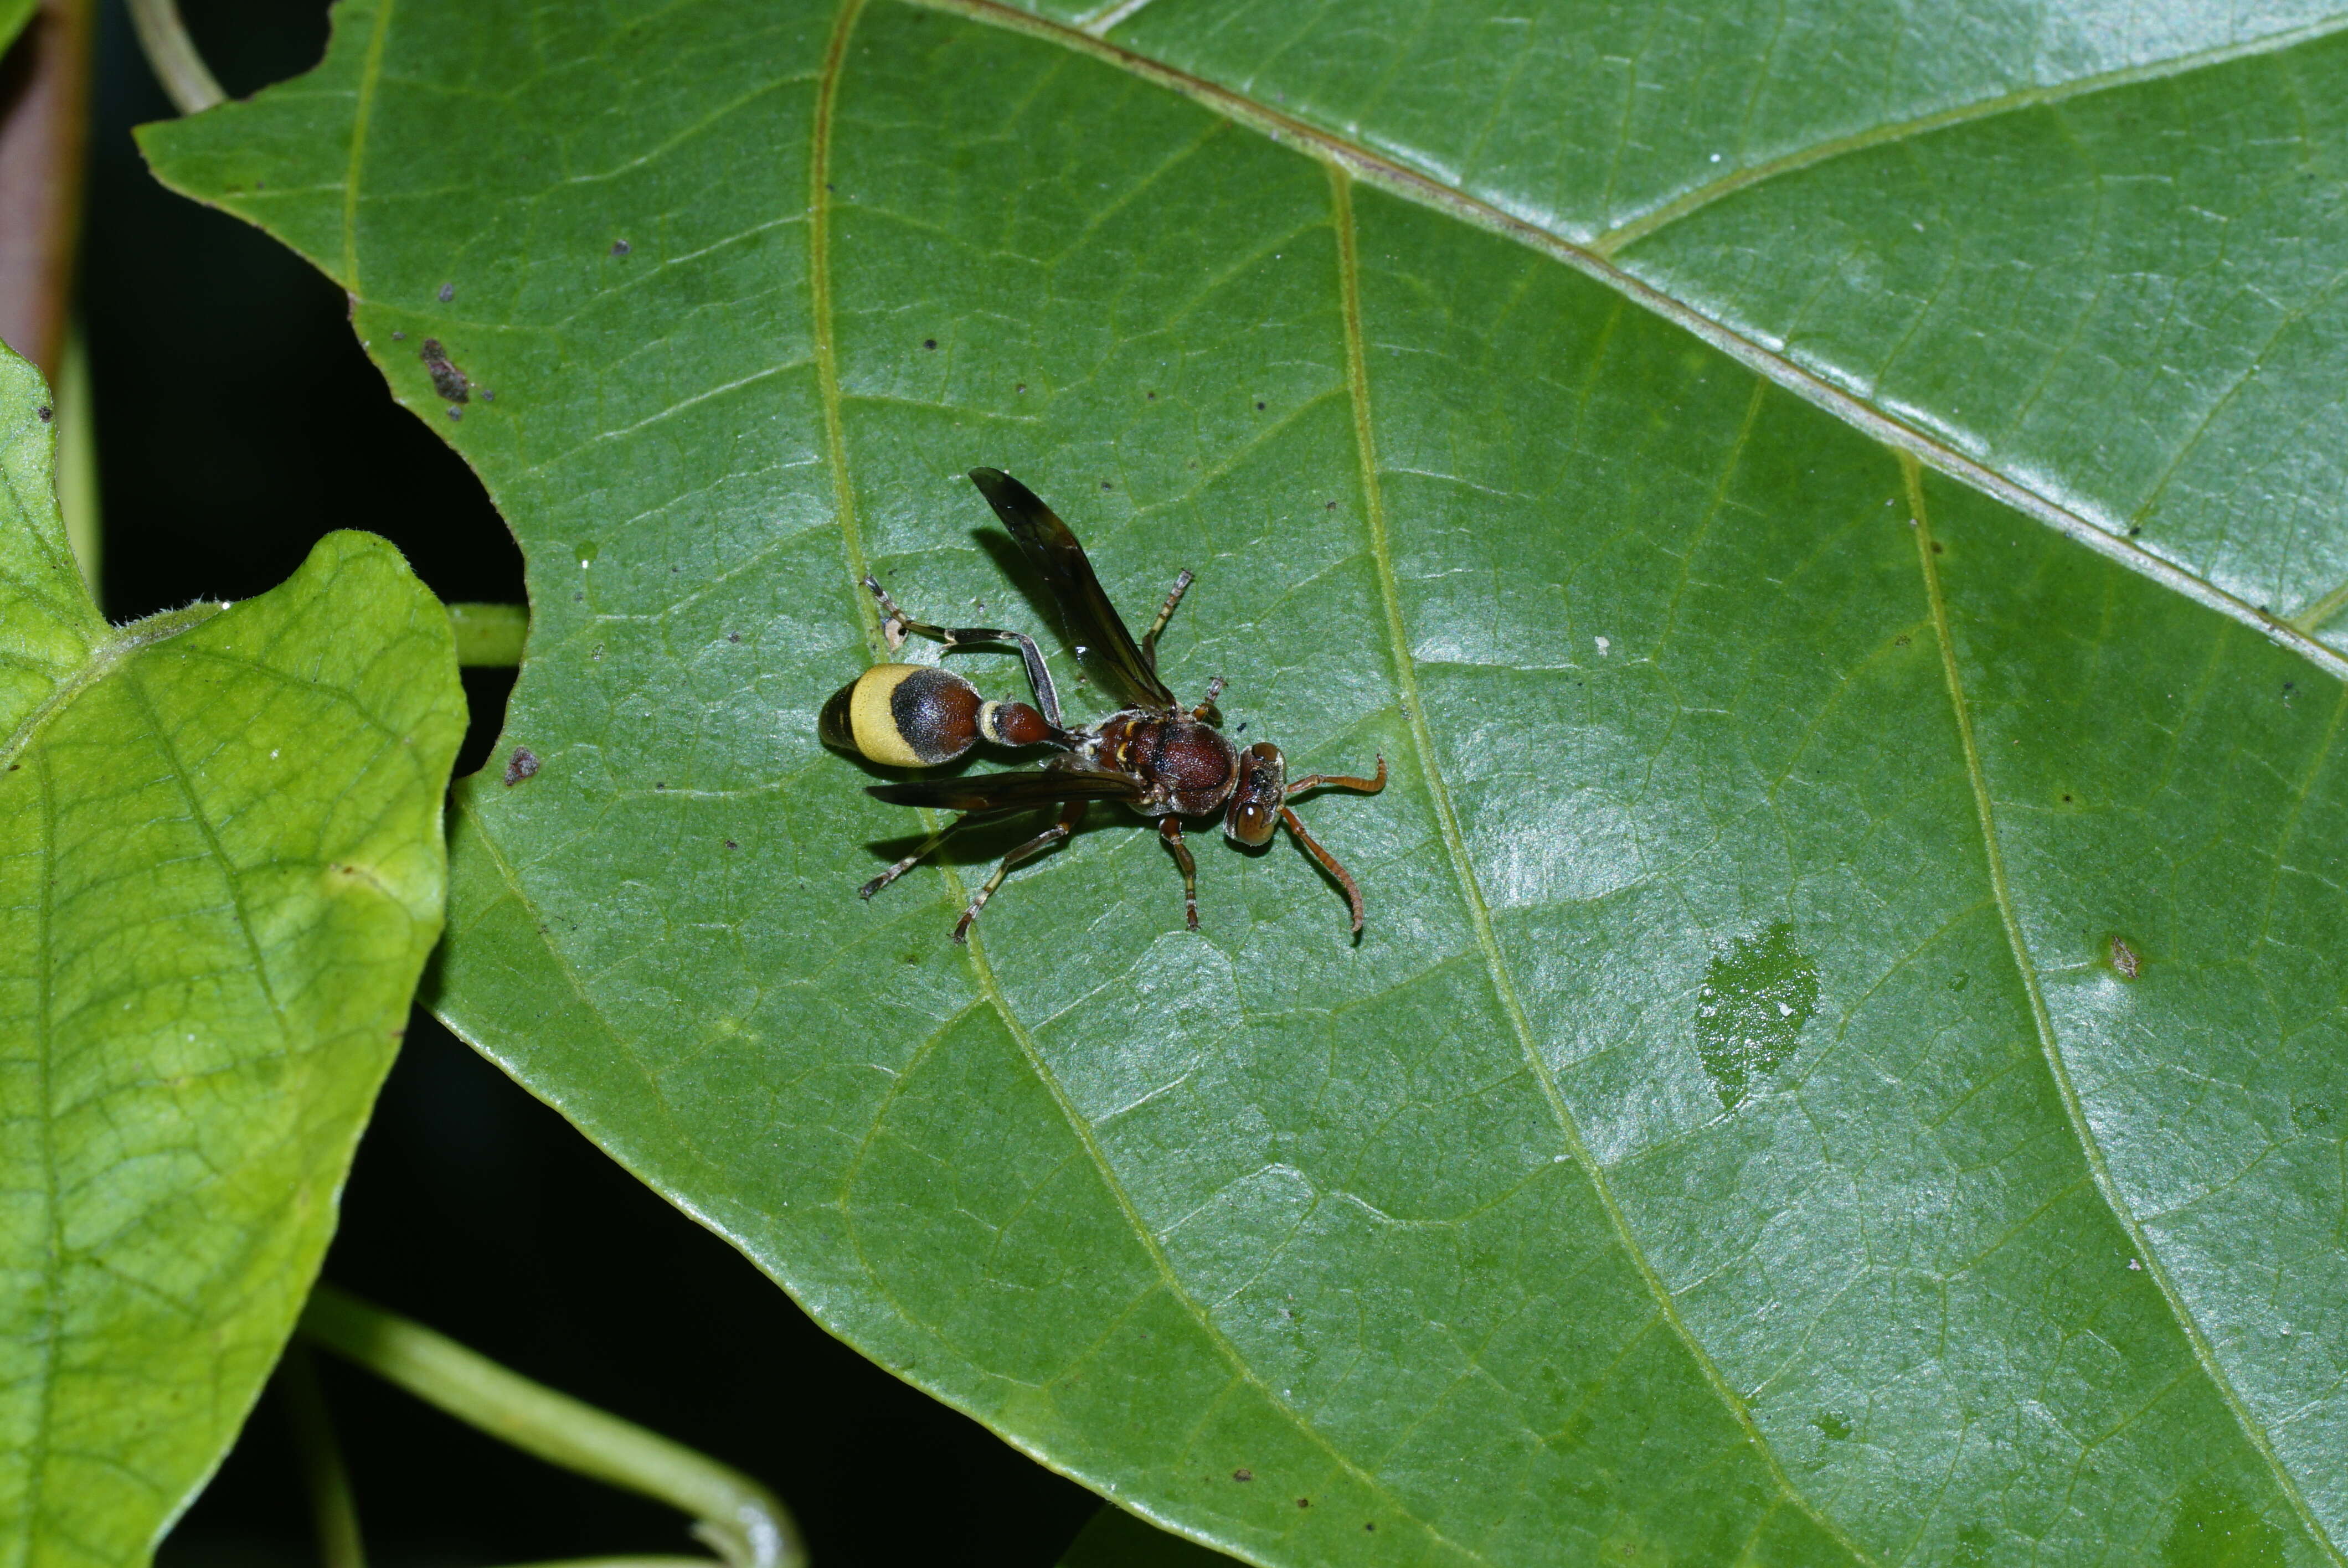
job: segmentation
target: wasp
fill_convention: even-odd
[[[968,474],[1051,591],[1080,658],[1127,706],[1093,725],[1068,724],[1049,670],[1032,637],[999,628],[948,628],[913,620],[870,575],[863,579],[889,626],[953,648],[988,644],[1017,648],[1035,702],[986,701],[963,676],[936,666],[886,663],[874,666],[827,700],[819,720],[819,735],[828,744],[891,767],[932,767],[955,761],[982,741],[1006,748],[1056,747],[1058,754],[1034,769],[868,786],[868,794],[891,804],[946,809],[961,814],[858,890],[867,900],[936,851],[957,829],[1026,811],[1058,807],[1056,822],[1009,852],[971,899],[953,929],[959,943],[1012,869],[1071,837],[1094,801],[1114,801],[1153,819],[1183,878],[1186,926],[1199,929],[1195,861],[1183,837],[1182,818],[1221,815],[1224,835],[1243,846],[1261,847],[1283,825],[1345,893],[1356,937],[1365,924],[1365,903],[1354,878],[1306,829],[1289,804],[1299,795],[1328,786],[1373,794],[1384,788],[1387,769],[1380,755],[1374,778],[1317,774],[1289,781],[1282,750],[1265,742],[1240,748],[1221,733],[1216,702],[1226,682],[1218,675],[1197,704],[1183,706],[1157,672],[1157,642],[1194,579],[1181,570],[1147,633],[1137,642],[1109,600],[1073,530],[1026,487],[1001,470],[981,467]]]

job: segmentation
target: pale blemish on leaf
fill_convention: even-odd
[[[1816,1009],[1819,987],[1814,960],[1795,943],[1790,924],[1778,921],[1759,933],[1739,938],[1711,959],[1697,994],[1696,1033],[1699,1056],[1725,1109],[1735,1109],[1746,1097],[1755,1079],[1774,1072],[1798,1047],[1800,1031]]]

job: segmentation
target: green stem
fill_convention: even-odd
[[[288,1348],[277,1369],[279,1389],[294,1436],[297,1456],[310,1499],[323,1568],[366,1568],[354,1495],[308,1348],[297,1342]]]
[[[174,0],[129,0],[129,9],[138,40],[157,78],[177,108],[183,114],[199,112],[225,101],[226,95],[202,61],[183,25]]]
[[[57,491],[69,544],[93,600],[99,600],[100,517],[93,402],[88,350],[80,319],[70,322],[57,387]]]
[[[502,603],[453,602],[446,606],[456,640],[458,665],[466,667],[517,667],[521,662],[529,628],[529,617],[526,606]]]
[[[301,1321],[302,1332],[312,1340],[488,1433],[551,1462],[670,1504],[695,1518],[695,1534],[735,1568],[804,1568],[806,1557],[793,1524],[778,1501],[755,1481],[688,1448],[514,1373],[427,1327],[379,1308],[322,1282],[314,1287]]]

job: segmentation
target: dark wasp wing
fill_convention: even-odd
[[[1000,470],[980,466],[968,474],[1017,542],[1025,559],[1046,580],[1078,651],[1128,702],[1163,712],[1178,707],[1174,695],[1152,670],[1103,589],[1079,542],[1065,522],[1025,485]]]
[[[1085,769],[1042,768],[867,786],[867,793],[884,802],[914,806],[928,806],[964,812],[991,813],[1040,807],[1079,799],[1138,799],[1144,791],[1139,781],[1125,774]]]

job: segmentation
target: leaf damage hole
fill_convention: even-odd
[[[2125,979],[2133,980],[2138,978],[2141,968],[2141,957],[2132,946],[2121,936],[2116,934],[2110,937],[2108,946],[2109,958],[2112,968]]]

